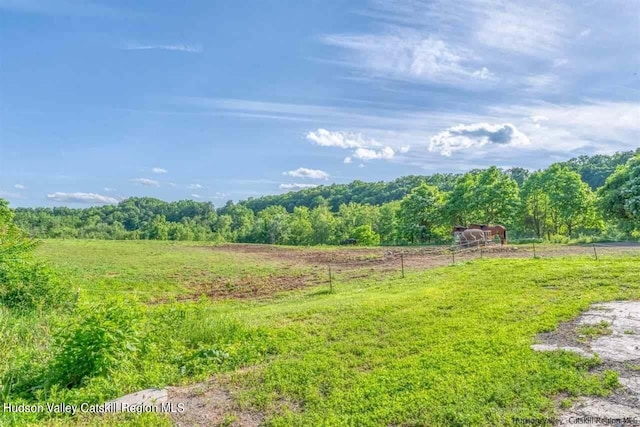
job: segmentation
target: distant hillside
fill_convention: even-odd
[[[354,181],[348,184],[338,184],[326,185],[278,195],[270,195],[246,200],[238,203],[247,207],[253,211],[258,212],[270,206],[283,206],[290,212],[297,206],[315,207],[326,202],[332,210],[336,211],[341,204],[355,203],[375,205],[381,205],[388,202],[401,199],[422,182],[432,185],[444,192],[451,191],[459,174],[448,173],[442,174],[438,173],[429,176],[411,175],[402,177],[389,182],[372,182]],[[579,173],[584,181],[594,190],[602,186],[607,178],[620,165],[624,165],[634,154],[633,150],[607,155],[582,156],[560,163]],[[529,174],[528,170],[516,167],[505,171],[521,186]],[[222,207],[218,211],[221,215],[226,213],[227,207]],[[635,152],[640,153],[640,148]]]
[[[355,203],[375,205],[381,205],[388,202],[401,199],[422,182],[438,187],[441,191],[451,191],[458,175],[454,174],[436,174],[429,176],[411,175],[399,178],[389,182],[365,182],[356,180],[348,184],[335,184],[315,187],[278,195],[272,195],[249,199],[239,203],[257,212],[271,206],[277,205],[285,207],[290,213],[296,206],[316,207],[325,201],[333,211],[337,210],[341,204]],[[222,208],[219,213],[223,213],[226,209]]]
[[[607,178],[615,171],[616,167],[623,165],[635,154],[640,154],[640,147],[634,151],[620,152],[610,155],[580,156],[560,163],[579,173],[584,181],[594,190],[604,185]]]
[[[624,201],[628,198],[630,182],[637,172],[638,161],[629,160],[623,168],[615,169],[632,157],[632,152],[578,157],[535,173],[523,168],[513,168],[503,171],[496,167],[471,171],[463,175],[453,174],[413,175],[386,182],[335,184],[226,204],[216,210],[211,203],[188,200],[169,202],[147,197],[126,199],[115,205],[97,206],[81,209],[63,207],[47,208],[19,208],[15,210],[15,222],[32,236],[55,238],[153,239],[160,240],[207,240],[237,242],[293,244],[334,244],[356,236],[358,241],[374,244],[400,244],[444,241],[450,237],[450,225],[476,223],[497,223],[507,225],[512,236],[538,237],[592,235],[601,232],[603,217],[618,227],[625,237],[639,229],[634,212]],[[617,178],[608,182],[603,191],[595,192],[615,170]]]

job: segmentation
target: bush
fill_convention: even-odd
[[[363,225],[354,229],[353,236],[356,240],[358,245],[371,246],[376,246],[380,244],[380,235],[374,231],[370,225]]]
[[[552,243],[558,243],[565,244],[569,242],[569,237],[561,235],[556,234],[549,236],[549,242]]]
[[[54,383],[69,388],[81,385],[88,378],[106,375],[112,370],[124,366],[136,352],[139,339],[139,330],[138,326],[142,318],[140,309],[136,307],[119,300],[113,300],[99,304],[95,304],[79,309],[75,316],[70,320],[71,324],[61,329],[56,335],[54,341],[54,358],[52,362],[50,376]]]
[[[73,292],[54,270],[33,258],[33,251],[38,243],[30,238],[13,223],[13,212],[9,209],[6,201],[0,199],[0,304],[12,309],[25,310],[32,310],[38,308],[56,308],[73,304],[74,300]]]
[[[70,308],[75,304],[76,296],[70,288],[68,283],[64,280],[51,267],[28,258],[23,260],[15,260],[3,262],[0,259],[0,304],[12,309],[23,311],[28,311],[45,308],[49,309]]]

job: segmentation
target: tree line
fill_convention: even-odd
[[[117,204],[83,209],[56,208],[19,208],[15,210],[15,221],[32,236],[43,238],[147,239],[164,240],[194,240],[301,245],[336,244],[354,238],[359,244],[376,245],[443,243],[451,240],[451,226],[475,223],[504,224],[511,238],[532,238],[560,241],[585,236],[618,239],[640,238],[640,150],[632,152],[576,158],[532,173],[522,167],[503,170],[496,167],[459,174],[437,174],[425,177],[407,176],[388,183],[366,183],[358,181],[345,185],[330,185],[279,195],[251,199],[238,203],[229,202],[217,210],[211,203],[191,201],[166,202],[152,198],[130,198]]]

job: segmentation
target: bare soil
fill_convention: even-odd
[[[194,299],[203,294],[215,299],[237,298],[242,299],[266,298],[280,292],[304,288],[328,283],[328,271],[330,267],[334,278],[354,279],[399,274],[403,263],[406,270],[422,270],[435,268],[480,258],[529,258],[534,257],[595,256],[593,245],[554,246],[546,245],[504,245],[492,244],[487,246],[462,249],[445,246],[401,247],[379,247],[375,248],[341,247],[328,248],[283,246],[256,244],[224,244],[226,245],[199,247],[200,249],[247,255],[247,263],[262,260],[280,265],[282,273],[264,276],[248,275],[232,278],[224,277],[214,278],[193,278],[190,287],[193,291],[182,299]],[[619,253],[639,252],[640,244],[600,244],[595,248],[599,257]],[[300,274],[298,267],[307,267],[308,273]]]
[[[234,394],[228,386],[215,377],[207,381],[184,387],[168,387],[168,400],[175,404],[183,403],[183,412],[172,412],[170,416],[175,425],[181,427],[200,426],[204,427],[215,426],[229,426],[256,427],[260,425],[265,417],[262,413],[245,409],[239,406],[234,398]]]
[[[432,268],[453,263],[452,246],[393,247],[362,248],[354,247],[327,248],[305,247],[294,247],[256,244],[226,244],[209,248],[215,251],[248,254],[256,257],[291,265],[303,264],[317,267],[330,265],[342,270],[366,267],[398,267],[402,258],[406,267],[421,269]],[[480,257],[495,258],[532,258],[534,254],[538,257],[578,256],[595,256],[593,245],[559,245],[555,246],[545,245],[504,245],[492,244],[487,246],[462,249],[455,248],[455,261],[475,259]],[[622,242],[595,245],[599,256],[640,250],[640,244]]]

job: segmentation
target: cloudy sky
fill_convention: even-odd
[[[16,206],[111,204],[129,196],[151,196],[169,200],[190,198],[220,205],[224,202],[337,182],[387,180],[403,175],[461,171],[490,165],[538,168],[579,155],[634,149],[640,145],[640,0],[528,1],[472,0],[409,0],[199,1],[177,2],[162,1],[0,0],[0,195]]]

